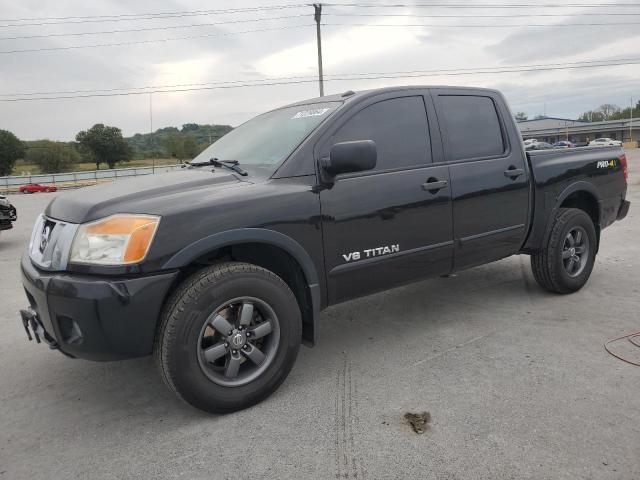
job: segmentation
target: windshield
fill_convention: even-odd
[[[206,162],[214,158],[220,161],[236,160],[242,165],[276,165],[284,159],[332,112],[340,106],[340,102],[325,102],[285,108],[265,113],[250,120],[230,132],[211,145],[191,161],[192,164]]]

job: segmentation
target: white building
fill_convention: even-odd
[[[550,143],[554,143],[561,140],[566,140],[576,143],[587,143],[595,138],[608,137],[626,142],[632,141],[636,142],[640,141],[640,118],[636,119],[615,120],[596,122],[590,122],[568,119],[549,117],[517,122],[524,140],[531,138]]]

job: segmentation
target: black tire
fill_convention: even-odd
[[[531,255],[531,265],[534,277],[539,285],[550,292],[565,294],[572,293],[582,288],[588,280],[594,266],[597,246],[597,240],[596,231],[592,220],[588,214],[582,210],[570,208],[562,208],[557,211],[554,223],[545,245],[539,250]],[[570,273],[563,257],[563,250],[566,254],[566,240],[569,234],[574,231],[586,233],[586,252],[579,262],[580,266],[579,270]]]
[[[276,390],[285,379],[293,366],[301,343],[301,314],[296,298],[285,282],[272,272],[252,264],[229,262],[204,268],[185,280],[174,292],[164,308],[156,341],[155,355],[161,374],[167,386],[186,402],[195,407],[211,413],[226,413],[243,409],[260,402]],[[210,316],[223,304],[239,297],[251,297],[268,306],[277,318],[278,340],[271,352],[269,362],[256,378],[245,384],[234,386],[226,386],[215,383],[205,372],[206,368],[201,364],[202,334],[209,324]],[[245,369],[251,368],[253,364],[249,364]]]

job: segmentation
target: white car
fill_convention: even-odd
[[[622,142],[618,140],[616,140],[606,137],[602,138],[599,138],[592,141],[589,144],[590,147],[595,147],[616,146],[622,146]]]
[[[537,143],[538,143],[538,140],[536,139],[526,139],[528,140],[524,140],[524,145],[527,146]]]

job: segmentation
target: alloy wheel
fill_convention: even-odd
[[[198,344],[198,359],[203,373],[214,383],[230,387],[244,385],[256,379],[272,362],[277,352],[280,336],[280,330],[278,320],[272,308],[264,301],[251,297],[241,297],[226,302],[215,310],[207,319],[200,333]]]
[[[562,260],[565,271],[571,277],[576,277],[582,273],[587,263],[589,255],[589,239],[587,233],[582,227],[576,226],[569,231],[565,238],[562,251]]]

